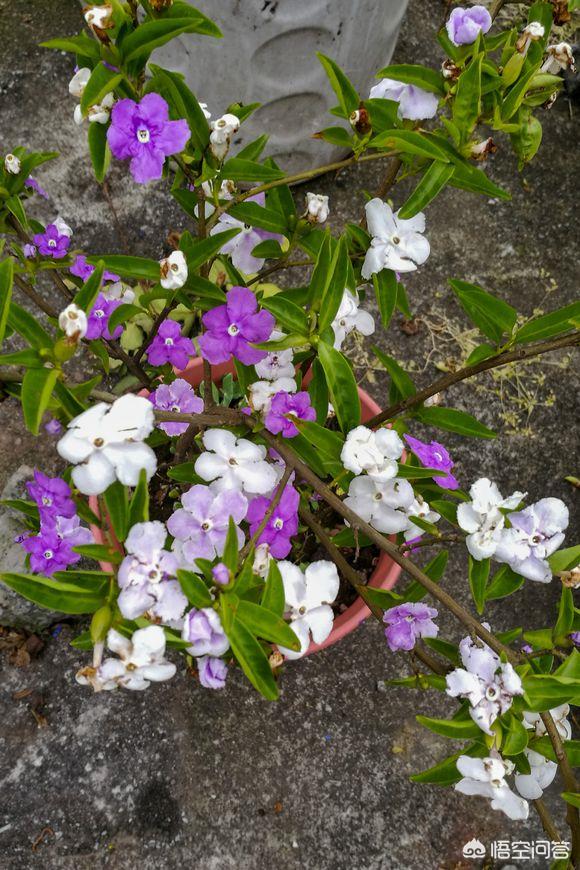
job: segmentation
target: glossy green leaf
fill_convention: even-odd
[[[470,437],[478,437],[490,439],[496,437],[496,433],[482,424],[469,414],[465,412],[454,409],[438,407],[423,407],[416,415],[419,420],[427,425],[431,425],[437,428]]]
[[[243,202],[230,208],[229,213],[235,218],[245,224],[261,228],[271,232],[284,234],[287,231],[285,218],[278,212],[265,206],[261,206],[255,202]]]
[[[380,272],[373,274],[372,279],[382,324],[386,330],[389,325],[396,306],[397,298],[397,277],[394,271],[387,269],[382,269]]]
[[[457,82],[455,98],[452,104],[453,110],[453,121],[460,133],[461,144],[469,140],[481,112],[481,77],[482,61],[484,56],[482,52],[474,57],[461,74]]]
[[[449,157],[435,137],[428,137],[422,133],[406,130],[387,130],[372,139],[370,144],[374,147],[383,148],[432,160],[437,160],[445,163],[449,162]]]
[[[238,605],[236,612],[236,619],[241,621],[254,635],[268,641],[296,651],[300,651],[300,642],[290,627],[282,617],[270,611],[262,605],[255,604],[249,601],[241,600]]]
[[[165,17],[160,19],[145,21],[122,41],[121,50],[124,63],[135,62],[141,65],[145,63],[151,52],[184,33],[193,33],[197,32],[206,33],[208,19],[201,16],[198,18],[177,18]],[[216,32],[210,35],[221,35],[218,28],[214,25]]]
[[[510,335],[517,319],[517,312],[512,306],[484,290],[480,287],[461,280],[450,279],[449,284],[463,308],[472,321],[481,331],[485,335],[499,345],[504,334]]]
[[[529,746],[530,749],[542,755],[552,761],[557,761],[556,755],[550,739],[548,735],[532,739]],[[576,767],[580,767],[580,740],[566,740],[564,743],[564,748],[571,766]]]
[[[514,572],[506,565],[502,565],[499,570],[495,573],[485,590],[485,600],[496,600],[510,595],[521,587],[524,582],[524,578]]]
[[[89,592],[83,588],[72,583],[61,582],[51,578],[34,575],[10,573],[0,573],[0,579],[3,583],[23,597],[44,608],[55,611],[70,614],[94,613],[104,603],[103,596]]]
[[[101,103],[103,98],[109,93],[114,90],[123,79],[123,75],[112,70],[101,61],[92,70],[90,77],[83,90],[80,102],[80,106],[84,116],[86,115],[89,108],[94,105]]]
[[[562,586],[557,620],[553,630],[553,639],[556,644],[566,637],[571,632],[574,619],[574,599],[571,587]]]
[[[200,151],[204,150],[209,142],[210,130],[208,122],[195,96],[186,84],[182,74],[163,69],[153,64],[149,64],[149,68],[154,74],[153,82],[155,90],[163,96],[169,104],[172,118],[177,120],[183,118],[188,122],[191,136],[191,140]]]
[[[130,529],[137,523],[147,522],[149,519],[149,488],[145,469],[141,469],[138,483],[133,492],[129,506],[129,515],[128,528]]]
[[[104,270],[104,264],[100,260],[99,263],[86,281],[76,294],[73,301],[80,308],[86,312],[90,311],[96,299],[100,289]]]
[[[324,370],[332,403],[334,407],[340,427],[346,433],[360,424],[360,402],[356,381],[351,366],[341,352],[321,340],[318,345],[318,357]]]
[[[241,231],[237,228],[233,228],[216,234],[207,238],[195,241],[185,252],[188,266],[190,272],[197,269],[214,257],[226,243]]]
[[[126,303],[120,305],[114,309],[109,318],[107,328],[111,333],[115,330],[117,326],[124,324],[128,320],[133,317],[144,313],[142,307],[132,304]]]
[[[339,102],[342,117],[347,119],[359,107],[359,97],[357,92],[348,78],[336,63],[332,60],[318,51],[317,56],[324,69],[326,74]]]
[[[226,624],[225,629],[234,654],[245,674],[255,688],[268,700],[277,700],[279,692],[268,659],[261,645],[252,634],[235,616],[230,625]]]
[[[458,752],[428,769],[410,777],[411,781],[415,782],[436,784],[443,786],[448,786],[453,784],[461,779],[461,775],[457,769],[456,762],[460,755],[468,755],[472,757],[483,757],[488,754],[486,747],[478,743],[472,743]]]
[[[177,577],[181,587],[189,602],[196,608],[204,608],[212,606],[213,600],[207,586],[199,575],[190,571],[179,569],[177,572]]]
[[[123,560],[123,555],[119,549],[105,545],[97,544],[87,544],[73,547],[73,551],[78,553],[86,557],[102,562],[108,562],[114,564],[118,564]]]
[[[41,421],[47,408],[60,373],[58,369],[50,368],[31,368],[26,371],[22,383],[21,399],[24,421],[27,427],[34,435],[38,434]]]
[[[426,91],[440,95],[445,95],[445,89],[444,80],[441,72],[420,65],[410,64],[399,64],[395,65],[390,65],[384,68],[377,73],[377,78],[390,78],[402,82],[416,86]]]
[[[309,324],[307,316],[303,309],[280,294],[275,294],[261,299],[261,308],[265,308],[273,314],[280,325],[291,332],[304,335],[308,335],[309,331]]]
[[[230,515],[227,535],[223,553],[222,560],[234,575],[237,572],[239,543],[238,540],[238,529],[232,516]]]
[[[417,714],[416,718],[419,723],[433,732],[442,736],[449,737],[455,739],[470,739],[479,736],[480,732],[479,726],[471,719],[440,719],[432,718]]]
[[[285,177],[285,173],[281,170],[251,160],[238,157],[232,157],[225,162],[222,168],[222,177],[232,181],[251,181],[268,182],[281,179]]]
[[[97,266],[102,259],[104,268],[124,278],[136,280],[141,279],[155,282],[159,282],[160,278],[160,267],[158,261],[145,258],[113,254],[115,255],[98,255],[87,257],[87,261],[91,264]]]
[[[502,755],[507,756],[511,756],[518,755],[526,749],[530,733],[526,728],[521,720],[515,714],[511,714],[502,719],[503,733],[503,740],[501,748]]]
[[[390,375],[392,386],[390,397],[393,402],[416,394],[416,389],[411,378],[395,360],[376,346],[372,346],[372,350]]]
[[[310,397],[311,403],[316,412],[316,420],[319,425],[323,426],[328,416],[328,411],[329,393],[325,375],[319,360],[314,359],[311,369],[311,378],[307,388]]]
[[[103,496],[109,521],[113,531],[118,541],[123,542],[128,534],[129,508],[129,503],[127,487],[122,484],[118,481],[116,481],[108,487]]]
[[[12,296],[13,274],[13,267],[14,261],[10,256],[0,263],[0,346],[3,342],[7,326],[11,300]]]
[[[580,302],[575,302],[558,310],[536,318],[528,322],[517,331],[515,339],[517,344],[546,339],[567,331],[580,322]]]
[[[88,147],[92,165],[96,180],[100,183],[103,183],[111,161],[111,155],[106,136],[107,126],[99,123],[94,122],[89,124],[88,129]]]
[[[269,567],[268,574],[261,600],[262,607],[266,608],[274,614],[280,617],[283,615],[285,607],[285,593],[281,573],[278,567],[276,560],[272,559]]]
[[[580,564],[580,544],[572,547],[559,550],[548,557],[548,562],[553,573],[557,573],[570,570],[574,568]]]
[[[476,560],[470,555],[468,573],[471,594],[477,610],[479,614],[483,613],[485,598],[485,589],[489,575],[490,567],[490,559]]]
[[[100,50],[99,43],[89,37],[87,33],[83,32],[80,35],[53,39],[40,43],[41,47],[75,54],[87,57],[97,61],[100,59]]]
[[[434,161],[424,173],[419,182],[398,213],[399,218],[408,219],[416,215],[439,194],[453,175],[456,168],[451,164]]]
[[[325,285],[319,309],[318,330],[320,334],[330,326],[338,311],[342,301],[347,280],[349,265],[349,256],[345,237],[343,235],[335,247],[332,257],[329,270],[329,279]]]

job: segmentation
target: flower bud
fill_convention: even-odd
[[[71,302],[60,314],[58,320],[59,326],[68,338],[73,339],[75,343],[86,336],[88,326],[87,317],[84,311],[75,304]]]
[[[11,153],[6,155],[4,163],[5,169],[8,173],[16,175],[20,172],[21,166],[21,162],[19,158],[13,154]]]
[[[456,80],[461,73],[461,70],[451,59],[447,59],[442,62],[441,70],[443,77],[447,80]]]
[[[106,44],[110,43],[110,39],[106,31],[115,27],[115,25],[112,19],[113,8],[109,3],[95,6],[92,5],[84,7],[83,12],[84,17],[87,24],[94,34],[102,43]]]
[[[90,626],[90,631],[91,639],[95,645],[104,641],[112,622],[112,611],[109,605],[105,604],[96,611],[93,615]]]
[[[488,139],[472,144],[470,155],[474,160],[482,161],[486,159],[489,154],[493,154],[497,151],[497,147],[490,136]]]
[[[230,572],[227,566],[223,562],[219,562],[216,566],[212,568],[212,575],[216,583],[223,586],[229,584],[231,577]]]
[[[165,289],[174,290],[179,289],[184,286],[188,276],[188,269],[186,260],[182,251],[174,251],[169,256],[160,261],[160,280],[161,286]]]
[[[361,106],[349,115],[349,122],[354,130],[360,135],[367,135],[372,129],[368,111],[362,106]]]
[[[218,160],[222,161],[228,152],[232,136],[238,131],[240,125],[240,121],[238,117],[230,113],[227,113],[215,121],[211,122],[210,147],[211,152]]]
[[[532,21],[524,28],[515,45],[516,51],[524,55],[526,54],[532,41],[537,41],[543,37],[545,33],[545,28],[539,21]]]
[[[306,215],[307,220],[312,224],[323,223],[327,220],[329,213],[329,197],[325,195],[316,194],[309,192],[306,195],[306,204],[307,208]]]

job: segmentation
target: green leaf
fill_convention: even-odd
[[[309,329],[309,325],[307,316],[303,309],[280,294],[275,294],[261,299],[261,306],[267,309],[275,316],[278,323],[293,333],[304,335],[308,335]]]
[[[284,217],[278,212],[265,206],[261,206],[255,202],[243,202],[229,209],[229,213],[235,218],[246,224],[264,229],[271,232],[283,234],[287,232],[286,221]]]
[[[89,312],[93,306],[100,289],[104,270],[104,264],[100,260],[93,272],[76,294],[73,301],[80,308],[87,312]]]
[[[485,599],[486,601],[485,590],[490,570],[490,558],[477,561],[470,554],[469,561],[468,574],[471,594],[479,614],[483,614]]]
[[[445,163],[449,162],[449,157],[435,137],[428,137],[424,134],[415,131],[401,130],[388,130],[371,139],[371,147],[384,148],[428,159],[441,161]]]
[[[411,781],[415,782],[437,784],[437,785],[448,786],[453,784],[461,779],[461,775],[457,769],[456,762],[460,755],[469,755],[472,757],[483,757],[488,754],[486,747],[478,743],[472,743],[463,749],[428,769],[410,777]]]
[[[503,740],[501,748],[502,755],[509,756],[518,755],[526,749],[530,732],[526,728],[521,720],[515,714],[510,714],[502,719],[503,733]]]
[[[320,307],[321,301],[330,278],[331,258],[332,254],[331,247],[331,237],[328,231],[322,234],[322,240],[316,256],[316,262],[310,280],[308,301],[315,311]]]
[[[138,279],[152,281],[157,283],[160,279],[160,266],[158,261],[145,258],[122,255],[97,255],[88,257],[87,260],[90,264],[97,266],[101,260],[105,269],[109,270],[123,278],[138,280]]]
[[[189,274],[183,289],[188,292],[190,291],[200,299],[202,304],[199,307],[212,308],[218,305],[225,304],[226,298],[224,291],[215,284],[207,279],[195,274]]]
[[[252,181],[268,182],[281,179],[285,177],[285,173],[283,171],[251,160],[238,157],[232,157],[224,163],[221,171],[222,177],[234,181]]]
[[[410,377],[395,360],[376,346],[372,346],[372,350],[390,375],[392,386],[390,397],[393,402],[416,394],[416,389]]]
[[[572,547],[560,550],[548,557],[548,562],[553,573],[557,573],[575,568],[580,562],[580,544]]]
[[[453,120],[460,133],[460,143],[468,142],[481,112],[481,73],[484,54],[482,53],[474,57],[461,74],[457,82],[456,94],[453,103]]]
[[[328,414],[328,406],[329,396],[328,387],[323,369],[318,359],[314,359],[311,369],[312,376],[307,388],[312,405],[316,411],[316,420],[319,425],[323,426],[326,421]]]
[[[318,332],[321,333],[330,326],[337,313],[343,298],[350,264],[346,239],[343,235],[335,246],[330,265],[328,279],[325,284],[319,308]]]
[[[297,419],[296,424],[300,431],[312,445],[323,454],[335,460],[339,460],[344,443],[344,439],[339,433],[326,428],[313,421],[306,421]]]
[[[494,600],[509,596],[520,588],[524,582],[524,578],[514,572],[506,565],[502,565],[499,570],[495,573],[485,591],[485,601]]]
[[[129,506],[128,494],[126,486],[116,481],[108,487],[103,496],[108,516],[110,522],[114,533],[118,541],[123,542],[128,534]]]
[[[16,351],[14,353],[0,354],[0,365],[13,365],[31,367],[41,367],[44,365],[44,361],[39,355],[37,351],[30,349],[24,349],[26,350]]]
[[[453,175],[456,168],[451,164],[438,161],[433,162],[425,172],[412,193],[399,211],[398,216],[402,219],[409,219],[418,213],[439,194]]]
[[[205,239],[197,240],[184,252],[186,256],[188,266],[188,270],[193,271],[197,269],[216,255],[225,244],[241,231],[237,228],[233,228],[216,234]]]
[[[153,50],[160,47],[175,38],[185,33],[206,32],[206,23],[210,20],[201,16],[198,18],[177,18],[165,17],[161,19],[145,21],[130,34],[122,40],[121,51],[124,63],[133,61],[143,65]],[[220,35],[219,29],[215,28],[217,32],[211,35]]]
[[[108,320],[107,328],[111,334],[117,327],[136,315],[144,313],[142,307],[132,304],[126,303],[120,305],[114,309]]]
[[[239,544],[238,539],[238,530],[232,515],[229,519],[228,531],[224,548],[222,559],[226,566],[231,570],[233,574],[237,573]]]
[[[558,615],[556,623],[553,630],[553,637],[554,643],[558,643],[570,633],[572,629],[574,618],[574,601],[571,587],[562,586]]]
[[[108,67],[101,61],[96,65],[92,71],[89,79],[85,86],[81,96],[80,105],[83,115],[86,115],[89,108],[94,105],[101,103],[103,98],[109,93],[114,90],[123,79],[123,75],[115,72]]]
[[[102,562],[106,562],[114,564],[119,564],[123,558],[123,554],[116,548],[98,544],[88,544],[73,547],[73,551],[89,558]]]
[[[324,370],[332,403],[334,407],[340,427],[346,433],[360,424],[360,402],[356,381],[351,367],[343,354],[325,342],[321,340],[318,345],[318,357]]]
[[[337,64],[331,59],[317,51],[317,56],[325,71],[331,85],[338,99],[341,110],[342,117],[348,119],[351,114],[358,108],[360,102],[358,94],[351,82]]]
[[[13,301],[11,301],[8,317],[8,326],[24,338],[31,347],[38,349],[42,349],[53,346],[53,339],[30,313]]]
[[[278,696],[278,688],[267,658],[260,644],[247,628],[238,620],[234,617],[229,626],[226,621],[224,626],[234,654],[245,674],[255,688],[268,700],[276,700]]]
[[[203,580],[198,574],[186,570],[178,569],[177,576],[182,589],[188,600],[195,608],[207,608],[212,606],[213,600],[209,591]]]
[[[468,739],[478,737],[481,731],[477,725],[471,718],[467,719],[437,719],[428,717],[421,715],[417,715],[416,720],[422,725],[437,734],[455,739]]]
[[[210,130],[207,120],[195,96],[188,87],[182,75],[162,68],[153,64],[149,64],[149,68],[154,74],[153,82],[156,90],[162,94],[173,110],[171,115],[175,119],[184,118],[188,123],[191,135],[191,140],[200,151],[204,150],[209,142]]]
[[[97,181],[102,184],[108,170],[111,159],[111,155],[106,136],[107,126],[99,123],[94,122],[89,124],[88,131],[88,146],[94,173]]]
[[[255,246],[252,250],[252,255],[257,258],[270,259],[278,259],[285,255],[278,241],[273,239],[266,239]]]
[[[149,519],[149,488],[145,469],[141,469],[138,483],[134,490],[129,506],[129,515],[128,528],[130,529],[137,523],[147,522]]]
[[[47,609],[69,614],[94,613],[104,602],[103,596],[89,592],[80,586],[70,583],[61,582],[51,578],[34,575],[11,573],[0,573],[0,579],[3,583],[23,597]]]
[[[530,749],[553,761],[558,761],[549,736],[545,735],[531,740],[529,746]],[[580,740],[566,740],[563,745],[570,764],[574,767],[580,767]]]
[[[565,703],[577,706],[580,702],[580,681],[576,678],[544,674],[531,674],[521,677],[525,694],[525,709],[532,711],[545,711]]]
[[[347,149],[352,149],[352,135],[343,127],[333,126],[324,129],[315,134],[314,138],[321,139],[339,147]]]
[[[90,38],[87,33],[83,32],[76,36],[61,38],[57,38],[40,43],[41,47],[62,51],[79,55],[90,58],[96,61],[100,60],[100,50],[99,43]]]
[[[22,383],[21,399],[24,422],[31,433],[37,436],[43,415],[47,408],[60,373],[58,369],[52,368],[31,368],[26,371]]]
[[[281,573],[276,562],[273,558],[270,563],[268,574],[261,600],[262,607],[266,608],[277,616],[282,616],[285,608],[285,593]]]
[[[530,87],[531,82],[537,71],[538,70],[534,67],[520,77],[509,91],[501,107],[501,117],[503,121],[507,121],[515,115]]]
[[[5,200],[4,205],[8,210],[16,219],[16,220],[24,230],[28,230],[28,222],[24,208],[20,198],[16,195],[14,195]]]
[[[396,306],[397,298],[397,288],[398,284],[396,274],[393,270],[383,269],[380,272],[373,274],[372,279],[382,324],[386,330],[389,325]]]
[[[560,796],[569,804],[575,807],[580,808],[580,793],[568,792],[562,792]]]
[[[67,584],[72,584],[101,597],[106,597],[113,575],[102,571],[85,571],[70,569],[71,570],[57,571],[53,574],[51,579]]]
[[[469,414],[455,409],[436,407],[423,407],[416,415],[421,422],[444,430],[471,437],[478,437],[490,439],[496,437],[496,433],[479,422]]]
[[[517,311],[507,303],[487,292],[480,287],[461,280],[450,279],[449,284],[466,313],[472,321],[481,331],[485,335],[499,345],[504,334],[510,335],[516,322],[517,316]]]
[[[528,342],[548,338],[567,331],[577,324],[580,314],[580,302],[575,302],[558,310],[536,318],[530,321],[520,328],[516,334],[515,339],[516,344]]]
[[[238,605],[235,616],[255,635],[268,641],[296,651],[300,651],[300,642],[290,627],[282,617],[262,606],[249,601],[241,600]]]
[[[400,64],[398,65],[391,65],[384,68],[377,73],[377,78],[390,78],[398,81],[417,86],[424,90],[440,95],[445,95],[445,89],[444,80],[441,73],[435,70],[420,65],[408,64]]]
[[[13,275],[13,270],[14,260],[10,257],[0,262],[0,345],[2,344],[5,335],[12,295]]]

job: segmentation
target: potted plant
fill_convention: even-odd
[[[332,642],[364,604],[383,625],[390,650],[411,652],[416,672],[402,683],[444,691],[458,703],[450,720],[420,719],[435,732],[468,741],[466,747],[416,779],[454,785],[461,793],[483,795],[512,819],[526,819],[532,799],[551,840],[558,831],[540,797],[559,764],[565,783],[573,862],[579,854],[578,791],[572,767],[578,755],[566,714],[579,695],[579,619],[571,591],[578,583],[579,546],[564,546],[569,509],[550,495],[527,507],[523,491],[504,497],[488,478],[461,485],[444,445],[419,441],[412,433],[414,421],[469,437],[490,438],[495,434],[472,416],[444,405],[446,388],[481,372],[580,343],[578,304],[528,319],[486,289],[453,277],[450,288],[483,338],[465,366],[420,389],[391,355],[372,349],[390,376],[390,393],[379,409],[358,387],[348,355],[350,333],[372,334],[376,327],[365,300],[371,286],[385,330],[397,308],[409,316],[405,277],[428,262],[425,209],[447,184],[489,197],[510,198],[478,165],[496,146],[479,125],[495,130],[524,163],[536,154],[542,134],[536,112],[556,95],[572,52],[565,43],[550,44],[553,6],[535,2],[521,26],[495,31],[485,8],[455,9],[438,37],[447,56],[440,71],[411,64],[386,68],[368,98],[360,96],[335,61],[322,56],[351,152],[338,168],[373,159],[387,164],[380,194],[367,200],[361,222],[348,224],[337,238],[326,229],[329,201],[311,190],[297,206],[287,184],[313,180],[320,168],[289,176],[262,154],[262,136],[231,157],[229,147],[252,108],[234,104],[212,124],[181,76],[148,62],[151,51],[184,32],[215,33],[215,24],[183,2],[145,4],[145,17],[135,15],[134,4],[101,4],[84,9],[89,32],[49,42],[49,47],[75,53],[78,67],[68,88],[79,100],[77,118],[85,119],[94,173],[102,181],[112,158],[126,161],[137,184],[163,177],[184,212],[184,226],[162,260],[115,254],[88,255],[74,248],[71,229],[60,217],[46,227],[31,217],[31,197],[42,189],[31,173],[53,154],[30,154],[21,146],[4,156],[0,185],[2,228],[8,236],[0,266],[0,332],[16,342],[0,359],[4,393],[20,401],[25,425],[36,434],[43,422],[59,436],[57,451],[69,465],[62,479],[35,472],[27,500],[13,501],[29,527],[21,542],[30,559],[27,573],[2,573],[2,582],[43,607],[92,617],[73,645],[94,652],[76,679],[97,691],[144,688],[175,675],[177,654],[205,688],[222,689],[230,668],[239,666],[264,698],[276,699],[283,663]],[[496,634],[480,617],[487,601],[517,593],[523,583],[561,583],[561,602],[553,624],[540,631]],[[446,546],[466,546],[466,571],[477,616],[460,604],[445,587]],[[459,645],[438,636],[437,609],[422,601],[426,595],[451,612],[468,633]],[[271,280],[297,265],[310,267],[307,283],[282,289]],[[69,373],[80,353],[95,362],[96,376],[76,384]],[[45,320],[35,317],[12,297],[14,289],[43,310]],[[418,179],[404,204],[395,186],[402,176]],[[35,289],[41,275],[53,282],[58,304]],[[399,569],[410,582],[392,591]],[[100,569],[85,568],[81,556],[100,562]],[[420,554],[426,546],[436,551],[425,564]]]

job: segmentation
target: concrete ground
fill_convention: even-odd
[[[125,692],[94,696],[74,684],[74,672],[85,660],[67,645],[74,632],[67,624],[47,636],[44,650],[28,667],[16,668],[3,656],[0,695],[0,870],[43,868],[171,870],[186,863],[206,869],[274,867],[284,870],[392,870],[478,866],[461,858],[462,845],[475,836],[488,846],[496,839],[531,841],[543,837],[536,819],[516,825],[488,809],[485,801],[410,783],[408,776],[451,753],[458,746],[428,733],[415,722],[415,713],[448,716],[454,705],[438,695],[384,687],[383,680],[409,671],[405,658],[388,653],[380,628],[368,622],[335,648],[286,668],[279,704],[268,704],[251,692],[240,674],[233,674],[224,693],[209,693],[184,674],[142,695]],[[475,338],[445,283],[450,275],[474,281],[494,290],[524,313],[563,306],[577,296],[578,237],[575,232],[578,166],[576,109],[562,97],[543,118],[544,139],[538,160],[519,177],[505,141],[487,169],[492,179],[512,190],[512,202],[501,203],[448,189],[426,212],[432,257],[406,284],[420,330],[407,335],[397,317],[387,335],[378,332],[373,339],[427,382],[442,367],[458,364]],[[53,200],[38,205],[38,217],[50,218],[58,211],[74,227],[76,243],[93,252],[121,249],[110,213],[88,170],[83,134],[72,124],[72,103],[67,93],[71,59],[36,47],[37,42],[79,28],[76,0],[0,0],[0,97],[2,113],[0,151],[20,144],[61,151],[61,159],[37,173]],[[578,509],[565,476],[577,471],[578,367],[562,352],[542,364],[453,388],[446,399],[451,406],[470,411],[499,432],[497,441],[468,441],[453,435],[445,437],[463,485],[485,474],[494,477],[505,495],[519,487],[535,498],[548,494],[563,498],[572,507],[572,528],[578,529]],[[121,165],[111,172],[110,189],[135,253],[158,257],[167,229],[184,225],[158,187],[136,188]],[[23,463],[52,471],[58,468],[53,440],[25,435],[14,404],[0,404],[0,483]],[[411,0],[395,60],[440,62],[433,36],[446,6],[438,0]],[[333,226],[358,218],[364,201],[360,189],[376,190],[380,180],[380,167],[374,162],[316,182],[315,189],[331,196]],[[491,606],[488,617],[493,627],[541,627],[557,599],[556,585],[539,587],[528,582],[515,597]],[[367,372],[369,342],[356,351],[360,375],[379,402],[386,402],[386,378],[378,371]],[[446,584],[467,605],[466,559],[457,551],[451,557]],[[442,630],[458,638],[458,628],[444,615]],[[547,795],[557,815],[558,782]],[[547,862],[523,861],[521,867],[545,867]],[[394,193],[397,205],[404,200],[404,190]]]

